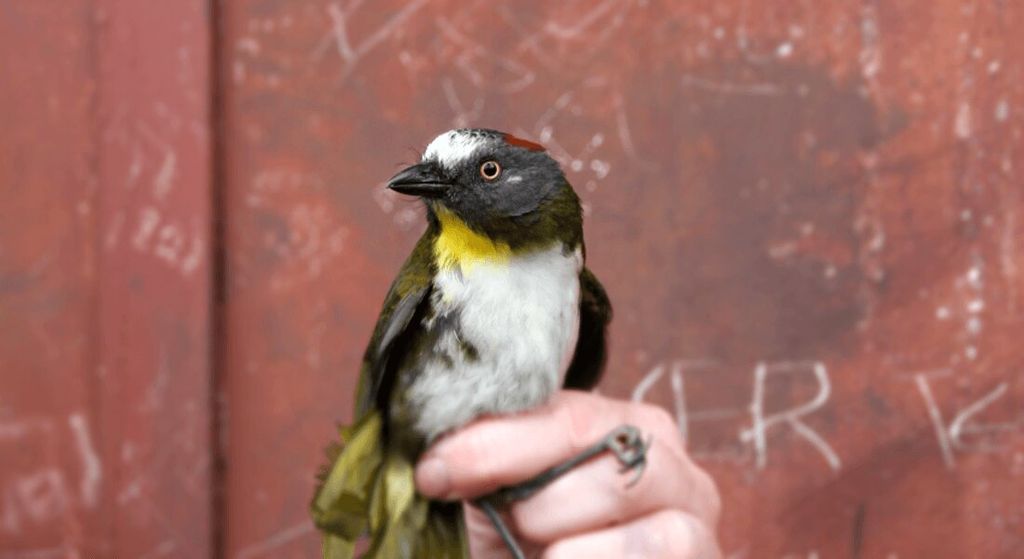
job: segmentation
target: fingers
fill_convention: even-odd
[[[513,416],[482,419],[443,439],[427,452],[416,469],[416,485],[423,494],[436,498],[451,499],[474,497],[491,491],[501,486],[523,481],[573,456],[598,441],[614,428],[624,423],[634,424],[645,436],[667,441],[680,439],[678,431],[666,413],[652,406],[608,399],[582,392],[562,391],[553,398],[551,403],[537,410]]]
[[[579,392],[564,391],[543,408],[522,414],[481,420],[440,441],[424,456],[416,470],[417,487],[427,496],[449,499],[467,499],[524,481],[580,453],[623,424],[635,425],[650,442],[645,470],[635,485],[628,486],[629,476],[612,454],[604,454],[579,466],[507,511],[522,545],[549,545],[545,557],[659,557],[720,558],[713,534],[720,511],[720,497],[710,477],[689,459],[674,420],[661,408],[638,403],[619,401]],[[503,546],[487,521],[471,508],[466,512],[472,550],[481,557],[502,556]]]
[[[559,541],[544,552],[544,559],[566,559],[584,557],[595,559],[609,558],[682,559],[721,559],[721,553],[713,536],[705,524],[695,517],[681,511],[663,510],[614,527],[567,538]]]
[[[511,512],[517,531],[531,541],[548,543],[564,537],[601,528],[663,509],[679,509],[693,514],[702,521],[712,525],[717,521],[717,494],[710,479],[680,452],[676,443],[655,438],[647,453],[647,468],[634,486],[627,485],[631,474],[623,474],[615,457],[605,456],[587,463],[558,479],[531,498],[513,505]]]
[[[510,555],[505,542],[495,530],[489,519],[483,511],[468,503],[464,508],[464,516],[468,540],[469,556],[475,559],[508,559]],[[517,538],[519,545],[527,557],[538,557],[541,546],[525,540],[521,538]],[[504,520],[507,524],[511,521],[507,514],[502,514]]]

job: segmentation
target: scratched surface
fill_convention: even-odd
[[[693,451],[720,481],[726,502],[721,531],[729,557],[1017,557],[1024,548],[1024,348],[1024,238],[1024,74],[1024,6],[1018,2],[743,2],[359,2],[252,0],[226,6],[223,73],[227,90],[230,327],[227,551],[240,557],[308,557],[316,550],[304,510],[320,446],[331,438],[333,421],[348,419],[357,363],[387,285],[423,227],[419,205],[382,191],[382,183],[437,132],[458,125],[489,125],[542,141],[563,164],[586,204],[589,262],[608,287],[617,309],[607,394],[658,401],[676,413]]]
[[[4,3],[0,10],[0,164],[0,492],[0,555],[3,559],[86,557],[206,557],[211,550],[209,366],[209,236],[208,31],[203,2],[191,0],[156,4],[111,0]]]

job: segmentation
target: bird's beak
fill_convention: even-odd
[[[403,194],[418,196],[423,198],[434,199],[442,197],[451,186],[450,182],[440,175],[439,170],[435,163],[420,163],[401,171],[389,180],[387,187],[396,192]]]

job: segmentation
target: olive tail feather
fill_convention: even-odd
[[[418,559],[422,558],[461,559],[467,557],[461,508],[457,503],[433,503],[416,494],[412,463],[399,453],[383,451],[381,441],[382,422],[378,412],[370,412],[353,425],[340,431],[344,445],[327,450],[334,462],[321,473],[320,482],[311,505],[311,514],[316,525],[323,534],[323,559],[349,559],[354,558],[358,540],[368,535],[369,547],[364,556],[370,559]]]

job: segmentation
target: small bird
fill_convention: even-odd
[[[323,472],[311,507],[314,521],[324,534],[324,557],[330,559],[353,557],[357,539],[369,535],[368,558],[467,558],[460,503],[430,501],[415,492],[413,467],[429,443],[480,416],[521,412],[543,405],[560,388],[591,389],[601,377],[606,357],[606,331],[612,308],[601,284],[586,265],[580,201],[558,165],[540,144],[490,129],[457,129],[440,134],[428,146],[420,162],[396,174],[387,185],[392,191],[421,198],[426,206],[427,228],[391,286],[363,359],[355,406],[355,424],[342,430],[343,445],[333,448],[332,464]],[[605,451],[613,452],[626,469],[642,469],[646,446],[635,429],[624,425],[586,452],[522,484],[506,488],[474,502],[485,511],[515,556],[522,556],[517,544],[496,509],[528,496],[579,463]]]

